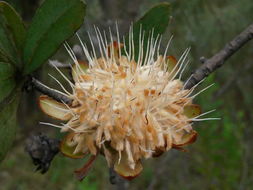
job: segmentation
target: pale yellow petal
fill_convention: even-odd
[[[51,98],[47,96],[44,95],[39,97],[39,105],[42,111],[48,115],[56,119],[67,121],[67,120],[71,119],[72,115],[70,110],[67,106],[62,103],[58,102]]]
[[[123,153],[119,163],[117,160],[114,165],[114,170],[121,176],[126,179],[130,180],[138,176],[141,172],[143,168],[141,162],[139,161],[136,162],[135,167],[133,170],[129,165],[128,157],[126,153]]]

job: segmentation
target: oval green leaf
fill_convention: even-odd
[[[16,85],[16,82],[14,76],[15,72],[14,68],[10,63],[0,62],[0,102],[2,102],[6,97],[10,95],[11,91],[12,92]]]
[[[146,49],[149,33],[150,35],[153,30],[153,38],[157,38],[157,37],[165,32],[167,27],[169,23],[171,13],[170,8],[170,4],[168,3],[160,3],[152,8],[148,11],[146,12],[144,16],[139,19],[138,21],[133,24],[133,30],[134,48],[135,52],[134,53],[136,61],[138,59],[139,49],[139,33],[145,31],[145,35],[144,44],[143,48],[145,53]],[[126,42],[127,49],[128,49],[129,39],[127,39]]]
[[[12,95],[5,99],[5,101],[1,102],[0,105],[0,147],[1,145],[0,154],[0,161],[2,161],[10,148],[14,140],[16,132],[16,114],[19,102],[19,94],[15,89],[15,92],[13,91]]]
[[[26,34],[26,30],[21,18],[20,17],[17,13],[8,3],[0,1],[0,61],[5,61],[9,62],[19,68],[23,67],[22,66],[22,54],[25,36]]]
[[[46,0],[38,10],[28,31],[24,49],[24,59],[25,65],[24,74],[28,74],[34,71],[38,68],[51,56],[52,56],[63,42],[74,34],[75,31],[80,27],[83,22],[84,17],[85,13],[85,9],[86,5],[82,0]]]

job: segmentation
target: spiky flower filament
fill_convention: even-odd
[[[94,142],[97,147],[101,147],[102,142],[106,141],[110,142],[111,146],[121,154],[123,150],[127,152],[128,157],[133,169],[135,161],[143,157],[150,157],[157,147],[164,147],[167,142],[167,150],[171,148],[173,135],[170,134],[177,130],[180,134],[180,129],[185,130],[191,130],[190,121],[183,113],[182,105],[191,104],[191,98],[184,98],[188,94],[188,90],[182,90],[183,85],[181,81],[177,80],[170,81],[170,73],[163,71],[163,66],[162,59],[159,59],[151,65],[137,66],[134,61],[128,62],[126,58],[122,56],[115,64],[107,65],[107,68],[102,69],[101,65],[109,60],[99,60],[100,64],[88,69],[86,73],[80,75],[80,81],[75,85],[76,97],[74,103],[80,107],[71,110],[81,123],[75,129],[81,132],[90,131],[94,131],[89,135],[94,135]],[[73,122],[77,122],[71,120],[66,126],[73,126]]]
[[[66,46],[75,63],[72,70],[74,85],[68,80],[73,90],[72,94],[67,94],[74,100],[71,106],[58,103],[47,97],[41,97],[40,104],[43,111],[52,116],[67,121],[63,126],[60,126],[61,130],[69,133],[63,142],[72,149],[71,155],[76,156],[88,153],[95,155],[101,152],[104,154],[109,166],[113,166],[116,171],[124,176],[136,176],[142,169],[140,162],[142,158],[149,158],[160,154],[173,148],[179,148],[195,141],[197,134],[192,128],[192,123],[200,112],[200,108],[196,105],[192,104],[192,99],[196,96],[191,96],[193,89],[188,90],[184,89],[184,85],[181,79],[181,73],[184,69],[184,63],[189,50],[188,48],[177,62],[172,56],[160,56],[158,39],[150,38],[147,47],[147,51],[144,55],[143,41],[144,37],[140,35],[138,60],[135,61],[133,36],[130,32],[128,52],[125,44],[122,46],[119,42],[113,42],[109,45],[106,40],[102,39],[100,32],[96,29],[101,57],[97,58],[95,52],[89,53],[85,45],[82,44],[84,52],[88,60],[89,67],[84,69],[84,66],[77,61],[72,51]],[[124,174],[125,170],[129,173]],[[92,42],[93,52],[94,47]]]

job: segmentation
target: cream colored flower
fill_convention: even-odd
[[[139,44],[139,51],[138,60],[135,60],[133,38],[130,34],[130,45],[128,49],[118,41],[107,44],[107,40],[102,38],[99,31],[96,31],[101,56],[98,59],[92,43],[93,50],[91,55],[84,44],[82,44],[87,60],[87,65],[78,61],[71,50],[67,48],[75,63],[73,67],[72,72],[74,83],[69,82],[73,91],[71,94],[64,89],[67,96],[73,99],[72,105],[68,105],[58,102],[46,96],[41,96],[39,100],[41,109],[47,114],[57,119],[67,122],[60,127],[62,132],[68,133],[62,142],[61,149],[62,153],[73,158],[81,158],[87,154],[94,155],[84,169],[76,172],[84,174],[88,168],[99,153],[103,154],[107,161],[109,167],[113,167],[116,172],[129,179],[133,178],[139,174],[142,170],[141,160],[161,155],[164,152],[173,148],[182,149],[182,147],[195,141],[198,133],[192,129],[192,122],[198,119],[200,112],[199,106],[191,103],[195,96],[192,93],[194,88],[189,90],[184,89],[184,84],[180,78],[189,49],[186,50],[177,62],[173,56],[159,55],[158,39],[150,39],[147,46],[147,52],[144,54],[143,41],[144,37],[142,35]]]

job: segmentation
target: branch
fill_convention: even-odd
[[[34,88],[42,93],[51,97],[57,101],[66,103],[67,104],[71,104],[73,100],[68,97],[61,94],[55,90],[46,86],[36,79],[32,77],[31,82],[31,83]]]
[[[215,55],[208,59],[201,58],[201,62],[203,62],[203,65],[202,65],[192,74],[185,87],[187,89],[189,89],[209,75],[224,64],[225,61],[229,58],[236,52],[244,45],[253,38],[253,24],[252,24],[237,36],[231,41],[222,49],[217,53]]]

